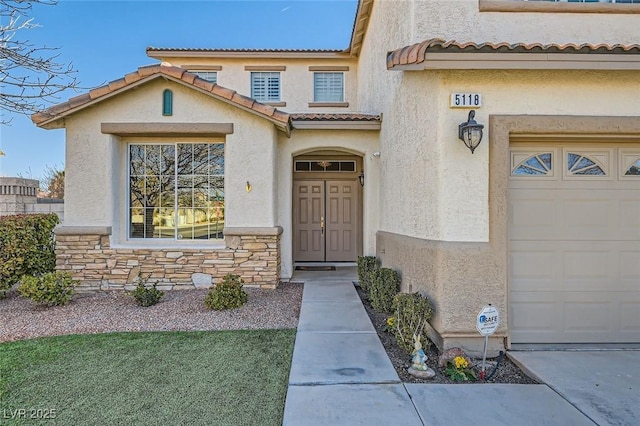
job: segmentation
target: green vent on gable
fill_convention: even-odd
[[[163,115],[166,116],[171,116],[173,111],[173,94],[171,90],[167,89],[163,91]]]

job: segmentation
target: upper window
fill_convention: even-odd
[[[251,97],[260,102],[280,102],[280,72],[251,72]]]
[[[223,239],[224,215],[224,143],[146,143],[129,145],[129,202],[128,211],[129,237],[145,239],[205,240]]]
[[[314,72],[314,102],[344,102],[344,73],[340,72]]]
[[[217,72],[215,71],[203,71],[189,70],[190,73],[194,74],[203,79],[217,84]]]

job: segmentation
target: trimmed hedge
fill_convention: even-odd
[[[377,272],[381,265],[380,261],[377,257],[373,256],[359,256],[357,259],[357,270],[359,282],[360,287],[364,290],[367,295],[369,295],[370,289]]]
[[[393,332],[396,338],[398,345],[410,355],[414,349],[414,336],[419,337],[425,349],[429,346],[430,342],[425,333],[425,326],[432,317],[433,313],[430,301],[428,298],[418,293],[398,293],[393,300],[393,308],[395,312]]]
[[[370,299],[372,307],[377,311],[389,313],[393,312],[393,302],[394,296],[399,293],[401,280],[398,272],[389,268],[380,268],[377,272],[370,289]]]
[[[56,260],[54,249],[55,244],[53,232],[54,227],[60,222],[57,214],[34,214],[32,215],[16,215],[0,217],[0,297],[15,284],[19,282],[22,276],[27,274],[35,276],[54,271]]]

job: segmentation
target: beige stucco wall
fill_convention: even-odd
[[[251,71],[245,70],[245,66],[260,67],[267,66],[283,66],[287,69],[280,71],[281,81],[281,101],[287,105],[277,107],[288,112],[342,112],[359,111],[356,90],[357,61],[353,59],[337,59],[287,58],[275,59],[246,56],[241,58],[202,58],[172,57],[164,58],[165,61],[177,66],[187,69],[195,65],[198,69],[209,66],[222,68],[217,71],[217,83],[222,86],[231,88],[246,96],[251,96],[250,78]],[[344,101],[349,103],[348,107],[309,107],[309,103],[313,102],[314,72],[309,70],[309,66],[349,67],[349,71],[344,71]]]
[[[171,81],[160,78],[110,99],[104,101],[92,108],[85,109],[65,119],[67,135],[66,163],[67,207],[65,213],[65,226],[113,226],[112,244],[125,243],[126,203],[126,143],[132,141],[163,141],[160,137],[124,138],[100,133],[100,124],[105,122],[214,123],[234,123],[234,133],[226,136],[225,160],[226,227],[268,227],[276,225],[274,162],[277,134],[273,124],[266,120]],[[173,116],[162,117],[162,91],[168,88],[173,90]],[[171,138],[165,141],[188,140],[202,140],[202,138]],[[253,184],[253,191],[247,194],[245,186],[248,180]],[[219,137],[211,140],[225,140]]]
[[[384,60],[386,52],[434,37],[463,42],[468,41],[634,43],[640,42],[640,29],[634,16],[620,15],[479,13],[477,0],[401,2],[375,1],[358,69],[360,107],[380,110],[384,116],[380,138],[381,161],[380,216],[377,253],[384,265],[400,270],[403,276],[403,291],[424,291],[434,300],[436,311],[432,324],[436,330],[436,340],[444,347],[460,344],[477,349],[475,317],[485,303],[498,305],[504,318],[497,336],[506,336],[508,287],[507,278],[507,245],[491,234],[498,213],[490,203],[490,177],[493,170],[504,165],[491,163],[502,156],[490,157],[491,132],[488,119],[493,115],[598,116],[603,120],[612,116],[640,116],[638,71],[540,71],[536,70],[388,71]],[[466,120],[469,109],[449,109],[449,95],[456,92],[482,93],[484,105],[477,110],[476,120],[486,126],[483,141],[473,156],[458,138],[457,126]]]
[[[277,202],[278,222],[283,228],[283,233],[280,240],[282,257],[281,272],[283,278],[290,278],[293,271],[292,252],[292,196],[293,174],[293,158],[298,155],[305,154],[310,154],[318,150],[333,150],[361,156],[363,160],[363,167],[365,175],[365,184],[363,188],[363,254],[368,255],[375,255],[375,233],[379,225],[379,214],[380,159],[372,154],[379,151],[378,131],[336,130],[294,130],[290,139],[280,135],[278,143],[277,174],[278,187]]]

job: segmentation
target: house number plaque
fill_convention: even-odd
[[[450,97],[450,108],[478,108],[482,106],[482,95],[477,93],[452,93]]]

